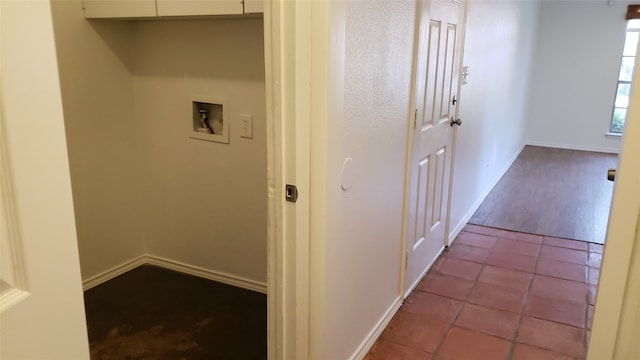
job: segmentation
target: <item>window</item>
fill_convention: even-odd
[[[622,133],[626,117],[629,100],[629,96],[637,49],[640,36],[640,19],[628,20],[624,46],[618,80],[610,129],[610,133]]]

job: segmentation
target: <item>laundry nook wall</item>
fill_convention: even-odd
[[[98,283],[147,255],[208,273],[223,274],[264,287],[266,276],[267,193],[263,21],[258,15],[235,18],[197,18],[144,21],[88,20],[84,18],[81,1],[60,1],[52,2],[53,17],[66,127],[82,275],[85,282]],[[222,113],[227,142],[201,140],[194,136],[193,102],[224,103]]]
[[[146,249],[150,254],[217,271],[234,274],[247,279],[266,282],[266,222],[267,204],[266,171],[266,109],[264,71],[263,25],[261,19],[237,19],[209,20],[178,20],[139,22],[134,24],[132,49],[135,102],[135,119],[139,143],[145,211],[144,218],[147,237]],[[190,137],[187,130],[192,121],[192,106],[201,96],[226,99],[224,121],[228,123],[229,144],[198,140]],[[253,139],[241,137],[243,113],[253,115]]]

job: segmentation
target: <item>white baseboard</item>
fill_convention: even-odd
[[[620,153],[621,149],[620,148],[612,147],[587,146],[568,144],[564,144],[548,142],[540,141],[527,141],[527,145],[544,147],[564,149],[594,152],[608,153],[612,153],[616,154]]]
[[[230,285],[266,294],[267,290],[267,285],[264,283],[244,278],[240,276],[223,272],[211,270],[204,268],[157,256],[146,254],[147,264],[154,265],[179,272],[192,275]]]
[[[83,290],[88,290],[94,287],[112,279],[142,265],[146,263],[146,255],[142,255],[137,257],[98,274],[87,279],[83,280]]]
[[[388,325],[402,304],[402,298],[397,298],[391,305],[375,326],[370,332],[354,353],[350,358],[352,360],[362,360],[368,353],[376,341],[383,331]]]
[[[469,210],[463,217],[461,220],[449,234],[448,243],[450,246],[463,229],[464,227],[472,217],[489,194],[516,160],[518,156],[522,151],[526,145],[522,145],[522,146],[512,157],[496,176],[483,191],[476,201]]]
[[[114,278],[142,265],[148,264],[183,273],[215,281],[237,287],[259,292],[266,294],[267,290],[266,282],[264,283],[248,279],[232,274],[207,269],[168,259],[153,255],[142,255],[87,279],[83,281],[83,288],[85,291]]]

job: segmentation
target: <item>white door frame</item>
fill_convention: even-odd
[[[623,145],[616,177],[607,233],[606,242],[595,310],[592,332],[587,356],[588,360],[637,358],[640,351],[636,338],[640,332],[640,313],[637,308],[640,297],[640,285],[637,278],[640,273],[640,259],[634,256],[640,255],[640,244],[637,235],[640,210],[640,160],[637,155],[640,151],[640,71],[636,71],[626,126],[623,137]]]
[[[304,360],[309,358],[310,322],[310,223],[311,124],[326,121],[326,71],[329,61],[325,47],[328,41],[329,2],[297,2],[286,0],[265,1],[264,17],[265,39],[265,68],[267,103],[268,208],[268,330],[269,360]],[[295,204],[285,200],[285,184],[296,185],[299,198]],[[324,138],[315,136],[322,142]]]

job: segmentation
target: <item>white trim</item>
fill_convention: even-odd
[[[191,275],[210,280],[241,288],[266,294],[267,290],[267,286],[266,283],[248,279],[237,275],[219,271],[212,270],[196,266],[173,260],[153,255],[148,254],[145,256],[146,264],[157,266],[167,269]]]
[[[637,185],[640,178],[640,161],[637,156],[640,150],[640,72],[635,71],[634,80],[623,138],[623,144],[614,187],[601,272],[596,300],[592,330],[586,359],[590,360],[611,359],[637,359],[628,346],[637,343],[637,328],[633,329],[635,319],[628,319],[627,305],[637,307],[639,303],[635,285],[634,270],[637,265],[637,248],[639,240],[636,236],[639,228],[640,190]],[[635,64],[637,69],[640,56]]]
[[[605,132],[605,137],[608,138],[616,139],[620,140],[622,137],[622,133],[618,133],[608,132],[606,134]]]
[[[620,149],[615,147],[589,146],[578,145],[570,144],[557,143],[541,141],[527,141],[526,145],[545,147],[564,149],[585,151],[607,153],[611,153],[618,154],[620,151]]]
[[[0,297],[0,313],[1,313],[29,297],[31,294],[30,292],[26,291],[13,287],[8,291],[4,293]]]
[[[384,330],[388,325],[394,316],[401,306],[403,302],[401,298],[397,298],[390,306],[382,317],[374,327],[369,333],[358,347],[354,353],[349,359],[354,360],[359,360],[363,359],[367,355],[374,344],[378,338]]]
[[[449,185],[445,232],[449,235],[445,239],[444,247],[448,247],[452,243],[451,232],[451,210],[453,202],[454,175],[457,144],[458,140],[457,131],[458,133],[459,126],[455,126],[453,130],[452,153],[452,157],[450,166]],[[462,91],[462,86],[467,84],[467,75],[465,75],[464,67],[464,53],[466,41],[466,26],[468,15],[468,6],[466,1],[462,3],[463,11],[462,20],[460,26],[461,31],[459,63],[458,68],[459,75],[457,90],[459,104],[463,98]],[[461,106],[458,105],[455,110],[455,118],[459,119]],[[462,227],[457,226],[454,232],[456,236],[461,231]],[[509,165],[515,160],[515,156],[511,161]],[[519,154],[522,149],[517,153]]]
[[[464,216],[452,232],[449,233],[448,246],[452,244],[455,239],[463,229],[473,215],[478,209],[482,203],[497,184],[512,165],[515,161],[526,145],[522,145],[518,151],[514,153],[512,157],[503,168],[497,175],[489,184],[482,193],[474,204]]]
[[[305,360],[309,358],[309,313],[310,219],[310,138],[310,116],[314,115],[310,110],[311,88],[316,86],[315,78],[311,78],[311,49],[317,45],[310,37],[315,33],[311,31],[312,20],[321,24],[329,18],[312,11],[310,7],[330,6],[323,2],[306,3],[283,0],[274,0],[264,2],[265,56],[265,71],[267,107],[267,173],[269,190],[268,205],[268,292],[268,360],[287,359]],[[285,201],[284,196],[285,183],[297,185],[299,197],[295,204]],[[321,63],[323,57],[319,56],[312,63]]]
[[[401,242],[401,262],[399,288],[400,295],[405,293],[405,280],[408,267],[408,240],[409,214],[411,191],[411,180],[412,172],[414,125],[417,114],[416,101],[418,69],[418,54],[420,50],[420,45],[421,9],[422,4],[419,1],[416,5],[416,9],[414,31],[412,65],[411,72],[410,103],[409,112],[407,120],[407,140],[405,154],[404,186],[403,193],[403,204]],[[450,185],[453,179],[450,176]],[[455,136],[453,141],[455,147]]]
[[[275,359],[282,356],[284,346],[282,338],[285,331],[283,323],[286,316],[284,309],[282,290],[274,291],[280,288],[284,280],[283,264],[281,252],[283,219],[282,206],[279,200],[283,195],[280,187],[282,183],[281,169],[282,163],[282,155],[279,150],[281,146],[281,136],[278,130],[281,126],[280,110],[281,106],[279,94],[280,89],[279,84],[280,77],[279,72],[280,59],[279,55],[280,47],[279,29],[281,25],[280,20],[279,4],[275,1],[264,2],[264,13],[263,17],[264,37],[265,85],[266,111],[267,173],[268,182],[267,219],[268,228],[267,233],[267,280],[268,284],[267,303],[267,359]]]
[[[2,71],[0,67],[0,250],[0,314],[30,296],[27,285],[27,275],[22,247],[22,237],[18,223],[11,172],[7,147],[7,137],[5,128],[4,103],[2,84]]]
[[[146,255],[141,255],[100,273],[84,280],[83,281],[83,290],[85,291],[104,283],[133,269],[145,264],[146,262]]]
[[[83,290],[88,290],[136,268],[142,265],[148,264],[183,273],[241,288],[267,294],[267,289],[266,283],[256,281],[244,278],[240,276],[224,272],[211,270],[177,261],[149,254],[145,254],[132,259],[87,279],[83,281]]]

